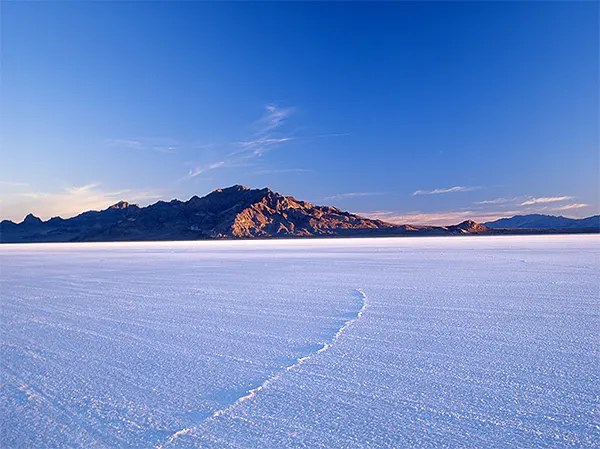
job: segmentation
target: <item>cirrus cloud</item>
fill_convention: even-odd
[[[178,149],[179,144],[176,140],[170,139],[146,138],[137,138],[135,139],[109,139],[105,141],[109,146],[134,150],[151,151],[169,154],[173,153]]]
[[[572,203],[574,204],[569,204],[552,208],[552,210],[557,211],[571,210],[584,208],[589,207],[589,204],[581,203]]]
[[[570,196],[558,196],[554,197],[548,197],[530,198],[527,200],[521,203],[521,206],[524,206],[538,204],[544,204],[548,203],[565,201],[574,199],[574,197]]]
[[[350,198],[370,196],[381,195],[384,193],[378,192],[350,192],[348,193],[343,193],[335,194],[330,196],[324,197],[324,200],[336,200]]]
[[[439,188],[431,190],[417,190],[413,192],[413,196],[422,195],[431,195],[451,193],[462,192],[466,192],[476,190],[481,187],[475,186],[453,186],[455,187],[443,188]]]
[[[242,140],[231,142],[227,145],[229,152],[221,155],[217,161],[203,164],[194,163],[195,167],[190,170],[186,176],[182,177],[179,181],[192,179],[210,170],[230,168],[254,165],[251,161],[262,157],[267,153],[293,141],[306,141],[317,139],[348,136],[348,133],[336,133],[307,136],[297,136],[292,132],[282,132],[287,120],[292,116],[297,108],[291,107],[280,107],[272,103],[264,106],[265,113],[250,126],[255,132]],[[285,169],[272,169],[267,168],[251,173],[255,175],[290,172],[301,172],[309,170],[292,168]]]

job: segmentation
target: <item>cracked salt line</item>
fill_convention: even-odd
[[[295,363],[286,367],[281,371],[266,380],[259,386],[251,390],[245,395],[239,398],[226,408],[218,410],[211,416],[200,423],[178,431],[173,434],[162,444],[155,445],[155,449],[161,449],[169,445],[179,437],[189,434],[199,427],[204,425],[228,413],[243,403],[254,398],[257,394],[282,377],[285,373],[293,370],[307,361],[324,352],[331,348],[346,330],[355,322],[363,316],[368,304],[366,295],[361,288],[355,290],[361,295],[362,305],[356,316],[348,320],[339,328],[330,341],[325,343],[316,351],[306,356],[297,359]]]

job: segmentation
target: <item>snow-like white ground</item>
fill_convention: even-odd
[[[223,242],[0,245],[1,346],[0,447],[238,448],[583,447],[600,447],[600,238],[596,236],[532,236],[524,237],[481,237]]]

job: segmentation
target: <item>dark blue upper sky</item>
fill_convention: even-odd
[[[143,204],[175,197],[182,199],[233,184],[273,189],[306,200],[399,221],[436,223],[536,212],[582,217],[599,212],[599,6],[597,2],[194,3],[188,2],[6,3],[2,4],[0,216],[19,220],[30,211],[45,218],[55,215],[69,216],[90,208],[101,208],[122,199]]]

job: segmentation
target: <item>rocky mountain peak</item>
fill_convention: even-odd
[[[109,207],[109,209],[119,209],[121,210],[126,209],[130,207],[134,207],[138,208],[139,206],[136,204],[131,204],[125,201],[118,201],[120,202],[116,203]]]
[[[212,193],[225,193],[242,192],[250,190],[250,189],[245,186],[236,184],[236,185],[221,189],[220,188],[213,191]]]
[[[22,223],[28,225],[28,226],[40,224],[42,223],[42,220],[31,213],[29,213],[25,218]]]

